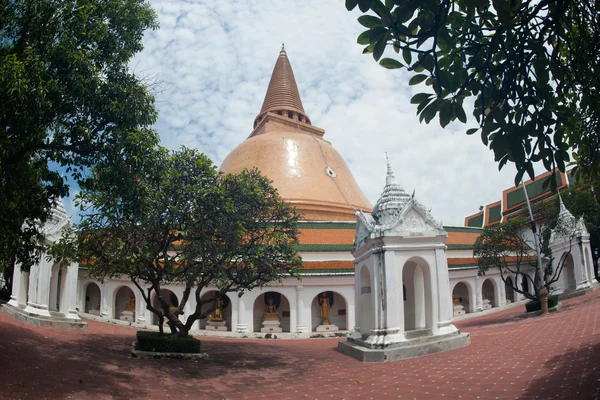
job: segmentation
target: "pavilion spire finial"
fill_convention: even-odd
[[[562,198],[560,194],[560,192],[558,192],[559,204],[559,212],[562,212],[566,210],[566,207],[563,202]]]
[[[310,119],[305,112],[302,103],[291,65],[286,52],[283,42],[281,50],[273,70],[265,98],[261,109],[253,124],[255,128],[268,112],[271,112],[311,125]]]
[[[393,173],[393,171],[390,164],[387,152],[385,152],[386,157],[387,169],[386,184],[389,185],[395,181],[395,177]]]

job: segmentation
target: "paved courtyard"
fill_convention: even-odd
[[[203,347],[210,355],[210,361],[158,360],[131,359],[129,350],[135,335],[135,329],[89,320],[89,331],[75,331],[31,327],[0,312],[0,399],[185,399],[240,399],[244,398],[295,399],[444,399],[600,399],[600,290],[588,295],[564,301],[559,312],[542,317],[524,319],[518,317],[524,306],[459,322],[460,329],[471,333],[472,343],[468,347],[424,357],[383,364],[364,364],[344,356],[336,351],[338,339],[286,340],[203,339]]]

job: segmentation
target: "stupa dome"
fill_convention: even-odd
[[[256,119],[253,132],[225,158],[220,168],[223,173],[238,173],[245,168],[257,168],[270,179],[284,200],[294,205],[301,214],[303,220],[326,221],[355,221],[355,210],[370,212],[372,207],[354,179],[348,167],[341,156],[328,141],[323,139],[324,130],[311,125],[310,119],[304,111],[287,53],[282,49],[276,63],[262,108]]]

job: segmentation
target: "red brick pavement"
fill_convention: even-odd
[[[600,290],[590,295],[565,301],[560,311],[543,317],[520,319],[521,307],[456,323],[460,329],[471,333],[472,343],[468,347],[424,357],[383,364],[364,364],[342,355],[336,351],[338,339],[289,340],[203,339],[203,347],[210,355],[210,361],[160,360],[131,359],[129,352],[135,329],[91,321],[87,332],[31,327],[0,312],[0,399],[7,399],[186,399],[240,399],[244,398],[299,399],[438,399],[442,398],[457,399],[600,399]]]

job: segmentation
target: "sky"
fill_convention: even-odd
[[[292,66],[305,110],[314,125],[326,130],[325,137],[344,158],[359,185],[373,205],[377,201],[385,183],[387,152],[398,183],[410,194],[414,190],[419,201],[430,209],[435,218],[447,225],[463,226],[465,216],[475,213],[480,206],[500,199],[502,190],[511,186],[515,175],[514,165],[509,165],[499,172],[491,151],[482,144],[479,135],[468,136],[464,133],[476,123],[468,110],[469,124],[452,123],[442,130],[436,117],[429,125],[419,122],[415,106],[409,103],[415,93],[426,91],[428,86],[408,86],[409,74],[403,70],[387,70],[379,66],[370,55],[364,55],[355,38],[364,30],[356,20],[360,13],[358,9],[348,13],[342,0],[233,1],[151,0],[151,4],[158,14],[160,30],[146,32],[143,49],[130,64],[132,70],[147,81],[155,93],[159,117],[155,126],[165,147],[176,149],[183,145],[196,148],[208,155],[217,165],[251,133],[253,122],[262,105],[271,73],[283,42]],[[383,56],[397,56],[391,48]]]

